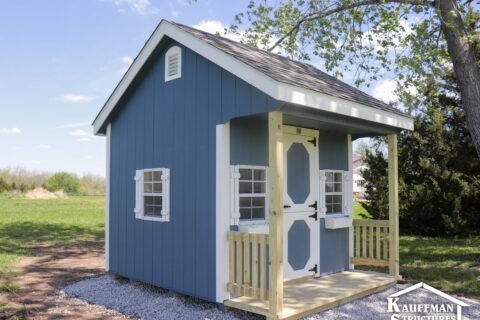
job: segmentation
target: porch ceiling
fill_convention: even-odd
[[[358,298],[377,292],[381,291],[396,283],[396,278],[387,274],[364,271],[347,271],[318,278],[284,284],[284,306],[283,311],[278,317],[278,319],[296,319],[314,313],[323,311]],[[236,308],[262,315],[269,316],[269,306],[268,301],[261,301],[254,298],[246,297],[239,297],[224,301],[225,306]]]
[[[394,133],[398,133],[401,129],[394,127],[380,124],[373,122],[340,115],[318,110],[310,109],[291,104],[285,104],[281,109],[284,115],[283,120],[284,124],[320,130],[327,130],[352,134],[352,139],[375,136],[385,135]]]

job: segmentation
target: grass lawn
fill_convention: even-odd
[[[63,243],[78,239],[87,240],[102,240],[104,236],[104,196],[87,196],[71,197],[67,199],[45,199],[34,200],[17,197],[12,198],[0,194],[0,291],[14,291],[16,288],[13,270],[15,263],[24,256],[36,254],[29,249],[34,245]]]
[[[365,209],[363,207],[360,202],[354,201],[354,219],[358,219],[369,218],[371,217],[370,213]]]

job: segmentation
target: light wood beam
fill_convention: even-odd
[[[399,260],[399,209],[398,186],[398,163],[397,140],[397,134],[390,134],[388,137],[388,174],[389,196],[389,230],[390,234],[389,253],[389,270],[391,276],[400,277]]]
[[[274,317],[283,311],[283,184],[284,165],[283,162],[283,115],[281,112],[270,112],[268,116],[269,140],[269,237],[270,241],[269,258],[269,262],[270,266],[269,271],[269,282],[270,302],[269,309],[270,317]]]

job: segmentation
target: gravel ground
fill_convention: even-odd
[[[245,312],[229,310],[228,312],[223,312],[217,308],[215,304],[205,302],[201,300],[178,295],[173,295],[161,289],[136,282],[119,280],[115,280],[109,275],[102,276],[81,281],[67,287],[63,290],[66,295],[84,300],[92,304],[100,305],[127,315],[147,320],[159,319],[163,320],[176,319],[206,319],[247,320],[262,319],[261,317]],[[387,296],[407,287],[409,285],[396,285],[388,290],[362,298],[333,309],[304,318],[313,320],[318,319],[327,320],[350,319],[356,320],[373,319],[390,319],[391,314],[386,313],[387,305]],[[409,303],[440,303],[444,301],[424,289],[419,289],[402,296],[398,304]],[[464,319],[471,320],[480,319],[480,303],[469,299],[459,298],[472,306],[463,309]]]

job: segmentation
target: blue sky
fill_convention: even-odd
[[[104,175],[105,167],[105,138],[92,136],[91,122],[139,50],[162,18],[173,20],[214,32],[232,21],[234,15],[245,9],[248,1],[227,1],[199,0],[195,4],[185,0],[160,1],[156,0],[61,0],[33,1],[18,0],[3,2],[0,7],[0,167],[21,166],[31,170],[50,171],[66,170],[80,174],[89,173]],[[391,89],[392,83],[385,80],[372,89],[377,96]]]

